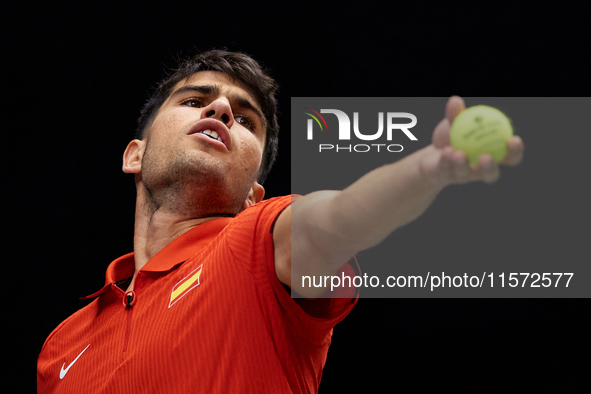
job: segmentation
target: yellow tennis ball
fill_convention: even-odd
[[[459,114],[455,119],[450,130],[450,141],[453,148],[465,152],[471,164],[477,165],[479,157],[484,153],[489,153],[495,162],[500,162],[507,154],[507,147],[506,142],[513,136],[513,129],[510,120],[506,117],[504,113],[497,109],[486,105],[477,105],[466,109]]]

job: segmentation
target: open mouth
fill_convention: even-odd
[[[199,132],[199,133],[204,134],[213,139],[223,143],[222,139],[218,135],[216,131],[210,130],[204,130]]]
[[[205,119],[200,121],[196,124],[189,130],[188,134],[202,134],[222,144],[227,150],[231,150],[231,138],[226,126],[217,120],[211,119]]]

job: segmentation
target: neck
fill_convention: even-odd
[[[195,209],[195,203],[188,209],[181,209],[177,206],[170,206],[170,204],[157,204],[148,194],[146,190],[142,188],[138,192],[136,204],[134,235],[134,248],[135,268],[136,274],[153,256],[182,234],[200,224],[222,217],[234,216],[234,213],[214,213],[210,210],[200,211]],[[168,201],[176,201],[172,199]]]

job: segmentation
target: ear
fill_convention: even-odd
[[[141,165],[142,157],[144,152],[145,144],[144,140],[133,139],[128,145],[123,155],[123,164],[122,169],[124,173],[132,173],[137,174],[141,172]]]
[[[246,200],[243,205],[242,210],[244,210],[250,206],[262,200],[265,194],[265,190],[263,186],[261,185],[256,181],[254,181]]]

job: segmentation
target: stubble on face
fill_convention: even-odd
[[[148,140],[142,162],[142,181],[147,191],[151,205],[157,208],[163,208],[170,212],[196,217],[206,217],[217,213],[232,214],[237,214],[241,209],[250,188],[238,192],[227,185],[225,175],[213,158],[204,158],[186,151],[176,152],[165,159],[165,152],[161,149],[150,145]],[[253,177],[250,183],[255,182]]]
[[[235,144],[232,154],[240,152],[239,157],[233,155],[226,157],[206,142],[186,136],[188,131],[197,119],[192,115],[187,116],[187,109],[178,112],[175,110],[168,112],[161,117],[157,116],[147,134],[141,172],[142,182],[147,192],[147,200],[153,209],[164,209],[171,212],[194,217],[207,217],[217,213],[236,214],[240,211],[252,185],[256,179],[258,168],[252,168],[256,161],[251,158],[258,157],[259,166],[262,154],[254,149],[251,137],[244,139],[244,134],[234,130]]]

